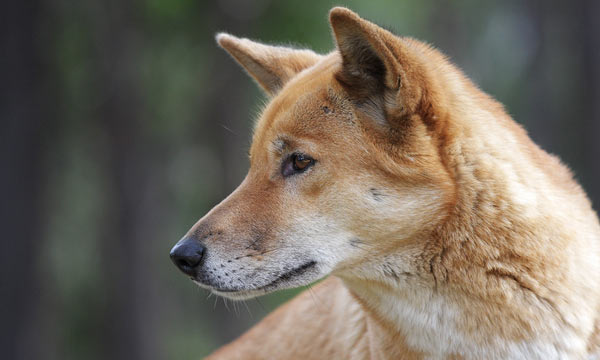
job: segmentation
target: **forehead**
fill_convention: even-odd
[[[334,78],[334,74],[340,66],[339,58],[333,56],[329,56],[311,68],[306,70],[290,81],[281,91],[265,108],[255,127],[251,151],[257,148],[263,148],[262,144],[276,140],[279,136],[309,138],[317,136],[321,139],[337,131],[345,123],[351,122],[352,116],[351,103],[347,100],[342,88]]]

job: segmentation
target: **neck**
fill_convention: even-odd
[[[388,274],[384,279],[341,275],[344,284],[359,301],[368,317],[382,328],[401,336],[409,349],[427,356],[448,355],[461,353],[469,345],[462,339],[456,336],[459,332],[459,327],[456,321],[460,316],[460,310],[436,286],[432,277],[422,277],[415,272],[407,271],[406,266],[399,266],[394,268],[392,264],[388,263],[383,271]],[[477,346],[473,346],[474,352]]]

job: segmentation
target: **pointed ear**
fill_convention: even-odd
[[[391,89],[395,90],[405,86],[405,82],[411,80],[406,78],[408,71],[414,65],[410,53],[402,39],[382,28],[368,21],[361,18],[355,13],[348,9],[341,7],[335,7],[330,12],[330,21],[338,50],[341,54],[343,63],[342,70],[338,75],[339,80],[348,84],[362,86],[364,91]]]
[[[267,45],[255,42],[248,39],[241,39],[225,33],[220,33],[215,36],[218,44],[230,54],[257,82],[270,96],[274,95],[282,88],[284,84],[301,71],[313,65],[320,60],[321,56],[309,50],[301,50],[284,47]]]

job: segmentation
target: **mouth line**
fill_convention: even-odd
[[[244,292],[248,291],[249,292],[256,291],[265,290],[287,280],[304,273],[316,265],[316,261],[309,261],[300,266],[295,268],[280,275],[275,279],[269,283],[260,287],[252,289],[221,289],[213,288],[212,291],[231,294],[234,293]]]

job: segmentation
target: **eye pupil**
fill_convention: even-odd
[[[310,159],[305,158],[304,155],[296,155],[294,159],[294,167],[298,170],[302,170],[308,166],[312,160]]]
[[[299,155],[295,155],[293,160],[294,164],[294,168],[297,170],[302,170],[304,169],[311,164],[312,160],[313,159],[308,158],[301,154],[297,154]]]
[[[292,154],[283,161],[281,171],[283,177],[287,177],[295,174],[304,172],[317,162],[310,156],[299,153]]]

